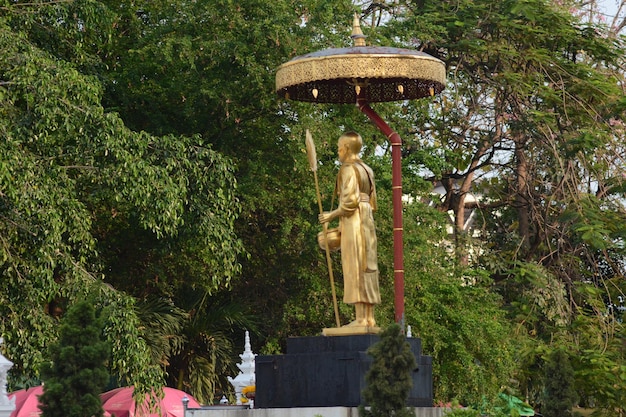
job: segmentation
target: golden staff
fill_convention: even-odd
[[[309,130],[307,128],[306,133],[306,139],[305,141],[308,159],[310,167],[314,174],[315,184],[320,215],[323,211],[317,173],[317,161],[315,145]],[[340,327],[340,322],[335,288],[331,257],[330,256],[330,249],[328,245],[327,231],[328,223],[323,223],[323,229],[325,245],[325,251],[331,286],[336,323],[337,327]]]

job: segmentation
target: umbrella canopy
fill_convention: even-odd
[[[346,103],[355,104],[359,98],[368,102],[382,102],[415,99],[429,96],[440,93],[444,88],[446,80],[445,64],[440,60],[420,51],[402,48],[366,46],[357,14],[354,17],[352,37],[355,42],[354,47],[342,48],[331,48],[296,57],[280,66],[276,74],[276,90],[279,96],[298,101],[321,103]]]
[[[134,386],[118,388],[101,394],[104,410],[112,416],[119,417],[184,417],[183,396],[189,399],[188,408],[200,408],[199,404],[193,397],[182,391],[172,388],[164,387],[164,396],[160,400],[156,409],[152,414],[149,409],[150,397],[147,393],[144,402],[138,405],[133,398]]]
[[[8,398],[15,398],[15,408],[9,417],[36,417],[41,415],[41,411],[39,408],[39,396],[43,394],[43,387],[42,385],[20,390],[8,394]]]
[[[370,102],[384,102],[420,98],[440,93],[444,88],[446,75],[444,63],[438,59],[419,51],[388,47],[364,46],[357,47],[328,49],[297,57],[279,67],[276,76],[276,91],[282,97],[300,101],[322,103],[356,103],[358,96]]]

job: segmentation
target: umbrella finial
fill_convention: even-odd
[[[366,36],[363,33],[360,26],[360,20],[358,15],[355,11],[353,22],[353,28],[351,36],[354,42],[354,46],[366,46],[365,40]]]

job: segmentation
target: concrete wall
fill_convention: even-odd
[[[236,407],[229,407],[225,406],[219,407],[205,407],[201,409],[188,409],[184,417],[359,417],[358,408],[346,407],[318,407],[296,408],[277,408],[255,409],[248,409]],[[415,407],[415,417],[443,417],[447,409],[439,407]]]

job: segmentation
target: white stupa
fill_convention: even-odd
[[[241,406],[242,391],[244,387],[248,386],[255,385],[255,359],[256,355],[252,352],[250,343],[249,332],[245,331],[245,341],[243,354],[239,355],[243,362],[237,365],[241,372],[234,378],[228,377],[228,381],[233,386],[237,400],[237,404]],[[253,407],[253,401],[250,399],[250,406]]]
[[[9,369],[13,366],[13,363],[8,360],[0,353],[0,417],[9,417],[15,409],[15,398],[9,399],[7,393],[7,378]],[[0,338],[0,347],[3,342],[3,338]]]

